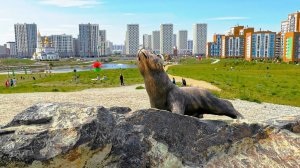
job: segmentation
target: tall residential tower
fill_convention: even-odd
[[[196,55],[203,55],[203,57],[206,53],[207,34],[207,24],[196,24],[194,25],[193,26],[193,54]]]
[[[37,46],[37,25],[35,24],[28,24],[24,23],[26,24],[14,24],[15,34],[16,49],[17,55],[18,57],[27,58],[31,58],[35,52],[35,50]]]
[[[163,54],[172,54],[173,52],[173,37],[174,39],[173,30],[173,24],[162,24],[160,27],[160,53]]]
[[[126,35],[125,46],[126,46],[125,49],[126,50],[125,54],[128,55],[136,55],[138,51],[139,47],[139,25],[137,24],[128,24],[127,27]]]
[[[79,34],[80,52],[80,56],[83,57],[95,57],[99,56],[98,52],[99,34],[99,25],[97,24],[92,24],[88,23],[90,24],[80,24],[79,27]]]

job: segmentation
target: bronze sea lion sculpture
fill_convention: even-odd
[[[173,84],[164,70],[162,57],[152,53],[144,49],[138,50],[137,59],[137,64],[141,74],[144,78],[145,86],[150,99],[151,107],[163,110],[172,111],[170,112],[202,118],[203,114],[223,115],[228,116],[235,119],[244,117],[241,114],[235,110],[233,106],[229,101],[217,98],[207,90],[197,88],[189,87],[180,88]]]

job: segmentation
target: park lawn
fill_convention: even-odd
[[[51,74],[45,74],[23,75],[16,75],[17,81],[17,87],[6,88],[4,85],[8,75],[0,75],[0,80],[2,83],[0,87],[0,94],[13,93],[20,93],[43,92],[63,92],[78,91],[86,89],[96,88],[100,88],[115,87],[120,85],[119,78],[120,73],[122,73],[125,81],[125,85],[142,84],[143,80],[137,68],[132,69],[125,69],[107,70],[103,70],[98,73],[91,71],[81,72],[77,72],[77,75],[79,75],[79,82],[72,81],[74,78],[74,73]],[[97,76],[97,74],[100,74],[101,78],[105,75],[109,78],[103,81],[93,81],[90,79],[95,79]],[[21,76],[25,77],[25,81],[20,79]],[[32,79],[33,75],[37,79],[35,80]],[[9,78],[13,78],[12,76]]]
[[[12,58],[8,59],[0,59],[0,66],[17,66],[28,65],[32,65],[36,62],[35,61],[28,59],[15,59]]]
[[[239,99],[256,102],[267,102],[271,103],[296,106],[300,107],[300,66],[296,65],[255,62],[247,62],[243,60],[235,59],[230,59],[222,60],[216,64],[211,64],[212,60],[207,60],[199,61],[195,59],[186,59],[181,61],[181,65],[170,67],[168,71],[170,74],[209,82],[223,90],[220,92],[213,92],[218,96],[229,99]],[[234,70],[230,70],[232,66]]]

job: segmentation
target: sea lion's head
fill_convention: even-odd
[[[162,58],[160,55],[156,55],[152,53],[151,52],[144,49],[140,49],[138,52],[137,57],[137,64],[139,69],[143,76],[146,72],[157,72],[164,71],[163,65],[164,63]]]

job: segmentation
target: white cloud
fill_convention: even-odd
[[[97,6],[95,5],[103,4],[103,2],[101,2],[98,0],[40,0],[40,3],[47,5],[51,5],[59,7],[66,7],[64,8],[71,7],[87,8],[91,8]]]
[[[222,20],[247,20],[251,18],[245,17],[217,17],[215,18],[210,18],[206,20],[217,20],[215,21]]]

